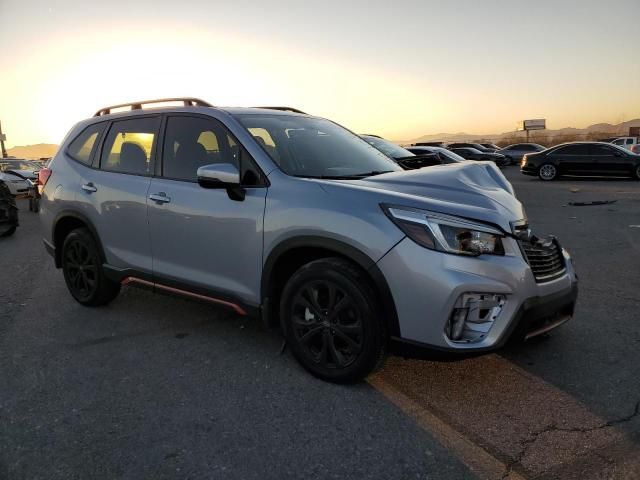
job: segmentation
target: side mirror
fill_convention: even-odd
[[[240,175],[238,169],[233,165],[229,163],[221,163],[217,164],[212,164],[199,167],[197,171],[197,177],[199,185],[204,188],[225,189],[239,187],[240,185]]]
[[[203,188],[214,189],[226,189],[228,195],[231,200],[238,201],[243,201],[245,198],[245,190],[240,183],[240,175],[237,167],[229,163],[214,164],[206,165],[198,168],[197,173],[198,184]]]

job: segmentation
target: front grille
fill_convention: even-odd
[[[526,241],[521,241],[522,248],[536,280],[536,282],[541,283],[550,281],[564,274],[566,270],[564,259],[561,248],[554,238],[549,240],[537,240],[536,242]]]
[[[519,225],[514,227],[514,231],[519,238],[519,242],[525,257],[533,273],[535,279],[537,283],[544,283],[555,279],[565,274],[566,268],[561,246],[555,238],[541,239],[531,235],[527,225]]]

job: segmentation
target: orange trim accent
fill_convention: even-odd
[[[236,304],[212,297],[191,292],[141,279],[136,277],[127,277],[121,281],[121,285],[127,285],[131,283],[137,283],[143,285],[161,289],[170,292],[203,300],[213,303],[229,307],[230,308],[240,315],[246,316],[247,312],[238,305]]]

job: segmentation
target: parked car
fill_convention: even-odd
[[[511,164],[517,164],[521,161],[523,156],[527,154],[539,152],[545,150],[545,147],[541,145],[533,143],[520,143],[516,144],[509,145],[497,151],[497,153],[501,153],[508,159]]]
[[[484,146],[478,143],[469,143],[457,142],[455,143],[450,143],[445,147],[451,150],[458,148],[473,148],[481,152],[486,153],[492,153],[493,149]]]
[[[33,186],[32,182],[16,173],[9,170],[5,171],[0,170],[0,181],[2,181],[8,189],[11,195],[15,197],[28,197]]]
[[[41,167],[32,161],[21,159],[14,159],[0,158],[0,172],[7,172],[7,171],[16,173],[22,177],[32,180],[37,180],[37,172]]]
[[[446,142],[438,141],[434,141],[432,142],[418,142],[411,145],[412,146],[425,146],[440,147],[444,147]]]
[[[386,352],[407,345],[464,353],[492,350],[514,337],[529,338],[559,326],[572,316],[577,294],[577,281],[569,255],[554,238],[542,240],[532,235],[524,210],[502,173],[491,163],[463,162],[407,172],[364,140],[330,120],[289,111],[213,107],[201,100],[186,98],[179,107],[167,107],[167,99],[129,104],[131,110],[112,114],[108,106],[72,128],[48,168],[39,171],[43,190],[41,214],[45,246],[62,272],[71,296],[84,306],[104,305],[114,299],[124,283],[180,294],[232,309],[239,315],[254,315],[269,325],[279,326],[294,357],[311,373],[330,382],[358,381],[383,362]],[[166,104],[162,108],[145,109],[158,101]]]
[[[381,137],[374,135],[367,134],[359,136],[368,143],[392,159],[406,170],[409,170],[442,164],[441,158],[437,155],[430,152],[423,152],[419,154],[415,154],[410,151],[391,142]]]
[[[533,175],[547,181],[553,180],[563,175],[619,176],[630,176],[640,180],[640,155],[634,154],[619,146],[600,142],[573,142],[559,145],[538,153],[524,155],[521,165],[521,172],[526,175]]]
[[[441,163],[445,164],[466,161],[463,157],[443,147],[427,146],[410,146],[405,148],[415,155],[428,154],[426,153],[436,154],[439,156]]]
[[[634,147],[640,143],[639,137],[625,136],[627,137],[619,137],[611,138],[604,141],[608,142],[626,149],[633,152]]]
[[[496,163],[499,167],[504,167],[510,163],[504,155],[498,153],[488,152],[483,152],[478,150],[474,148],[466,147],[460,148],[449,148],[449,150],[468,160],[485,161],[492,161]]]
[[[500,150],[500,147],[494,144],[490,143],[480,143],[480,145],[494,152]]]
[[[0,179],[0,237],[6,237],[12,235],[16,230],[19,224],[18,217],[18,210],[14,196],[14,195],[5,180]]]

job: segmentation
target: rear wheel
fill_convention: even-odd
[[[634,175],[636,180],[640,180],[640,165],[637,165],[635,168],[635,172],[634,170],[635,175]]]
[[[81,304],[87,306],[98,306],[106,304],[113,300],[118,294],[120,290],[120,284],[107,278],[104,273],[99,248],[93,236],[87,228],[79,228],[70,232],[64,240],[62,252],[62,265],[65,281],[72,296]]]
[[[302,267],[289,279],[281,297],[280,314],[287,341],[294,355],[304,368],[319,378],[338,383],[358,382],[383,363],[386,350],[386,335],[375,294],[366,275],[351,263],[340,258],[328,258],[310,262]]]
[[[545,181],[549,181],[554,180],[557,176],[557,168],[553,164],[547,163],[542,165],[541,165],[538,171],[538,175],[541,180]]]

